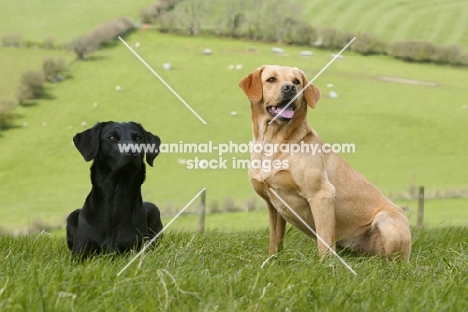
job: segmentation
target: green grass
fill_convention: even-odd
[[[2,17],[0,20],[0,36],[9,33],[18,33],[22,35],[23,40],[28,40],[41,42],[47,36],[52,36],[60,43],[68,42],[77,37],[87,33],[104,23],[122,16],[128,16],[137,21],[139,20],[138,14],[140,9],[145,7],[154,1],[148,0],[122,1],[101,1],[83,0],[79,1],[65,0],[49,0],[45,2],[30,0],[19,0],[14,3],[10,1],[0,0],[0,5],[2,8]]]
[[[334,27],[338,29],[357,32],[362,31],[374,33],[385,41],[402,40],[425,40],[440,44],[457,44],[468,49],[468,37],[466,31],[468,24],[468,5],[466,1],[460,0],[425,0],[408,1],[392,0],[388,1],[362,0],[351,1],[341,0],[331,2],[324,0],[310,1],[304,0],[294,2],[301,4],[299,8],[295,6],[290,7],[292,11],[303,13],[303,18],[316,27]],[[2,18],[0,22],[1,35],[14,32],[22,34],[24,39],[29,40],[42,41],[47,35],[52,35],[60,42],[66,42],[79,35],[89,32],[104,22],[126,15],[138,20],[138,13],[140,9],[145,7],[154,1],[149,0],[125,1],[110,2],[104,1],[99,2],[87,0],[78,2],[70,1],[48,0],[47,4],[31,0],[19,0],[15,2],[1,0]],[[204,19],[204,26],[213,27],[219,23],[219,19],[226,19],[226,1],[218,1],[213,3],[209,13]]]
[[[468,36],[466,36],[466,30],[468,26],[468,2],[461,0],[433,0],[427,1],[423,0],[409,1],[392,0],[388,1],[361,0],[353,1],[335,1],[331,4],[324,0],[316,1],[303,1],[305,18],[314,26],[329,27],[334,27],[338,29],[357,32],[363,31],[373,33],[385,41],[414,40],[423,40],[441,44],[457,44],[468,49]]]
[[[413,251],[409,263],[390,262],[377,258],[358,257],[343,253],[344,260],[357,272],[357,276],[352,275],[335,257],[319,262],[315,244],[304,235],[293,229],[286,236],[285,249],[267,262],[267,230],[233,233],[210,231],[200,235],[189,232],[168,232],[158,246],[145,256],[142,262],[136,260],[121,276],[116,275],[135,254],[113,257],[95,257],[81,264],[71,262],[64,237],[52,237],[45,234],[29,237],[0,236],[0,257],[2,261],[2,273],[0,277],[0,309],[4,311],[74,311],[111,311],[115,310],[136,311],[148,310],[167,311],[396,311],[463,311],[468,304],[467,293],[468,247],[466,240],[468,229],[455,227],[426,230],[413,230]]]
[[[316,28],[333,27],[340,31],[347,31],[357,33],[364,32],[373,34],[382,40],[388,42],[406,40],[414,40],[427,41],[439,44],[456,44],[466,49],[468,48],[468,36],[466,36],[466,30],[468,26],[468,2],[461,0],[417,0],[413,1],[403,0],[360,0],[352,1],[340,0],[334,1],[318,0],[314,1],[306,0],[276,1],[278,7],[282,3],[284,8],[292,17],[299,16]],[[205,24],[214,28],[219,27],[219,19],[226,19],[226,1],[218,1],[213,4],[210,12],[204,20]],[[275,17],[266,17],[263,23],[267,23]]]
[[[254,43],[224,39],[194,38],[165,35],[152,31],[139,31],[126,38],[129,43],[142,42],[138,52],[209,124],[204,125],[172,94],[121,44],[96,53],[91,61],[72,63],[69,70],[71,78],[59,84],[47,86],[47,90],[55,99],[37,101],[35,106],[17,109],[17,126],[27,122],[29,126],[2,132],[0,139],[2,151],[0,155],[0,226],[8,228],[26,226],[39,218],[48,223],[63,223],[67,213],[81,206],[90,189],[89,168],[71,142],[74,134],[85,129],[79,125],[85,120],[89,126],[101,120],[134,120],[140,122],[150,131],[159,135],[164,143],[186,142],[245,143],[251,140],[250,113],[247,100],[238,86],[238,81],[261,64],[270,63],[296,66],[304,69],[311,78],[330,60],[329,52],[316,50],[313,58],[300,58],[298,47],[286,47],[286,56],[273,55],[270,51],[272,45],[256,43],[257,52],[247,52],[246,48]],[[409,184],[425,185],[427,191],[466,188],[468,154],[465,131],[468,114],[462,107],[466,102],[465,91],[466,69],[418,64],[407,64],[385,57],[364,57],[345,51],[345,59],[334,63],[315,83],[322,91],[323,97],[314,111],[310,111],[309,120],[324,141],[332,143],[356,143],[356,153],[343,155],[352,165],[386,193],[405,190]],[[248,181],[247,170],[190,170],[178,163],[178,158],[217,158],[217,155],[166,154],[156,159],[154,168],[148,168],[143,193],[145,199],[156,203],[163,208],[170,206],[178,211],[203,187],[207,187],[208,203],[222,205],[224,199],[231,196],[239,207],[256,196]],[[383,82],[377,79],[379,75],[392,76],[438,82],[439,87],[423,87]],[[333,83],[340,97],[335,100],[327,98],[327,83]],[[228,164],[233,157],[248,159],[248,154],[225,154]],[[226,68],[231,64],[242,64],[244,69],[231,71]],[[161,70],[163,62],[170,62],[174,69],[170,71]],[[203,56],[203,50],[206,46],[214,50],[213,56]],[[115,85],[122,85],[122,92],[115,92]],[[467,200],[463,200],[459,207],[466,207]],[[230,111],[238,111],[238,116],[231,116]]]
[[[425,227],[454,226],[466,226],[468,218],[467,203],[467,199],[426,199],[425,203],[423,223]],[[209,230],[232,231],[246,231],[264,229],[268,227],[268,218],[266,206],[265,208],[257,211],[224,213],[210,213],[205,215],[205,229]],[[198,231],[200,216],[196,213],[190,213],[188,214],[183,214],[174,221],[170,226],[170,230],[181,230]],[[396,204],[407,207],[409,210],[405,212],[409,219],[411,225],[416,227],[417,221],[418,205],[417,200],[395,200]],[[174,216],[165,215],[163,218],[163,224],[167,224]]]
[[[15,100],[15,93],[20,83],[22,74],[28,70],[37,70],[42,71],[43,59],[50,57],[62,57],[68,62],[72,61],[73,57],[69,52],[58,50],[25,49],[7,48],[0,48],[0,81],[2,82],[0,85],[0,99]]]
[[[213,230],[229,232],[238,231],[248,231],[264,229],[268,227],[268,217],[266,209],[258,211],[221,213],[210,213],[205,215],[205,230]],[[190,214],[183,214],[176,219],[167,229],[173,231],[199,231],[199,226],[200,218],[199,214],[192,213]],[[163,224],[167,225],[169,221],[175,217],[166,215],[162,217]]]

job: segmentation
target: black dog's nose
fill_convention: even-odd
[[[281,87],[282,92],[287,95],[295,94],[297,91],[296,86],[295,86],[291,84],[286,84]]]

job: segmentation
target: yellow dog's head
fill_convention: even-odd
[[[320,98],[320,92],[318,88],[311,84],[306,87],[308,81],[303,71],[297,68],[273,65],[264,65],[256,70],[240,81],[239,85],[243,90],[251,102],[252,108],[252,116],[255,120],[262,119],[269,121],[275,118],[275,122],[282,124],[289,124],[293,119],[304,117],[307,109],[307,105],[313,109]]]

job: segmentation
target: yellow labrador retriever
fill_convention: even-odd
[[[385,256],[392,259],[398,256],[404,259],[409,259],[411,248],[411,235],[408,221],[402,210],[385,197],[378,188],[369,182],[359,173],[351,168],[343,158],[335,153],[303,151],[292,153],[285,146],[290,145],[303,146],[309,143],[321,148],[323,144],[318,135],[307,122],[307,106],[314,108],[320,97],[320,91],[313,85],[309,85],[287,108],[283,109],[308,83],[304,72],[296,68],[266,65],[259,68],[240,81],[240,85],[250,101],[255,144],[267,145],[281,147],[270,153],[254,150],[251,161],[272,164],[276,164],[273,168],[253,167],[249,170],[249,177],[254,189],[267,202],[269,217],[270,237],[269,250],[271,254],[281,249],[287,221],[316,240],[315,236],[287,207],[281,200],[286,203],[332,248],[350,248],[358,254]],[[327,247],[318,239],[318,250],[322,257],[327,253]]]

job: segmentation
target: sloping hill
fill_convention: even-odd
[[[361,31],[373,33],[386,41],[411,40],[424,40],[439,44],[457,44],[468,49],[468,38],[467,34],[468,24],[468,2],[461,0],[429,0],[404,1],[396,0],[384,1],[364,0],[350,1],[340,0],[331,2],[323,0],[313,1],[302,0],[306,18],[312,25],[323,27],[334,27],[338,29],[357,32]]]
[[[47,36],[52,36],[56,39],[58,43],[64,43],[69,41],[76,37],[89,32],[105,22],[123,16],[128,16],[136,20],[140,9],[145,7],[151,3],[151,0],[119,1],[101,1],[83,0],[79,1],[65,0],[49,0],[45,3],[40,1],[28,0],[20,0],[13,2],[4,0],[0,0],[0,5],[2,9],[2,17],[0,20],[0,36],[9,33],[19,33],[24,40],[40,42]]]
[[[329,51],[314,51],[314,57],[306,58],[299,56],[300,48],[287,47],[284,55],[272,54],[270,44],[165,35],[154,31],[138,31],[125,39],[131,44],[142,43],[136,51],[207,121],[205,126],[157,80],[122,44],[100,51],[89,62],[73,62],[69,72],[72,78],[56,85],[48,85],[48,91],[55,99],[37,101],[37,106],[18,109],[18,126],[27,121],[28,125],[2,133],[0,161],[0,213],[1,227],[25,225],[39,218],[52,222],[62,222],[66,213],[80,206],[89,191],[89,163],[85,163],[70,141],[73,135],[101,120],[134,120],[140,122],[150,131],[159,135],[165,143],[199,143],[211,141],[218,143],[246,143],[251,140],[250,113],[247,101],[237,84],[240,79],[263,63],[273,63],[301,67],[311,79],[330,59]],[[406,64],[386,57],[365,57],[346,52],[344,59],[334,63],[315,83],[323,91],[323,98],[309,116],[312,125],[327,143],[356,143],[356,154],[342,155],[356,168],[386,192],[403,191],[411,184],[425,185],[428,190],[466,188],[467,166],[466,127],[468,111],[462,109],[466,103],[465,70],[431,65]],[[164,208],[178,210],[195,195],[200,188],[207,187],[209,204],[221,206],[225,198],[232,197],[239,206],[255,196],[248,181],[246,170],[236,170],[229,166],[233,157],[248,159],[248,154],[225,154],[229,168],[221,170],[191,170],[180,163],[180,159],[190,159],[195,157],[218,158],[218,154],[162,154],[156,159],[154,168],[149,168],[143,190],[146,199],[157,203]],[[437,82],[436,87],[391,83],[379,80],[379,75]],[[339,95],[338,99],[327,98],[329,82]],[[164,71],[161,65],[166,62],[172,63],[173,70]],[[228,65],[243,64],[241,70],[228,70]],[[202,51],[209,46],[214,54],[206,57]],[[256,50],[250,53],[246,47],[256,45]],[[122,92],[115,91],[115,85],[122,86]]]

